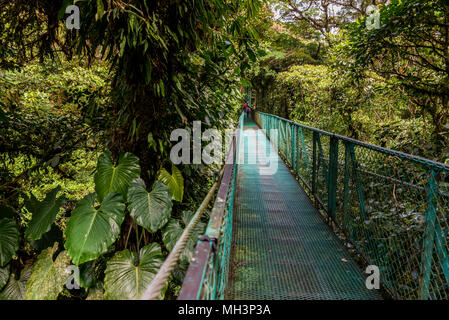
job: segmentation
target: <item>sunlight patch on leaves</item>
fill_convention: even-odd
[[[67,255],[66,250],[59,253],[55,261],[53,261],[53,256],[58,248],[58,243],[55,243],[53,247],[50,247],[42,251],[38,257],[32,268],[32,274],[26,286],[25,300],[56,300],[59,294],[63,289],[69,275],[67,268],[70,264],[70,259]]]

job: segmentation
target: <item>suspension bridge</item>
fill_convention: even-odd
[[[254,112],[251,118],[241,115],[221,178],[215,185],[218,190],[206,232],[198,241],[178,299],[248,299],[375,300],[384,298],[403,299],[449,299],[449,167],[441,163],[372,145],[303,125],[269,114]],[[145,294],[145,298],[155,297],[169,273],[188,238],[192,228],[205,209],[203,204],[181,239]],[[381,290],[367,289],[365,266],[374,266],[379,272]],[[207,197],[212,198],[215,188]]]

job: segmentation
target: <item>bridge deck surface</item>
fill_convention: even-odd
[[[263,133],[252,120],[247,119],[244,124],[243,136],[245,142],[241,157],[245,157],[245,163],[239,165],[235,195],[233,229],[227,299],[379,299],[380,297],[375,291],[366,289],[364,276],[341,242],[326,223],[305,192],[300,186],[276,152],[272,152],[270,156],[266,156],[266,150],[275,150]],[[267,174],[267,166],[262,163],[255,163],[256,154],[260,160],[266,158],[277,162],[278,168],[274,174]]]

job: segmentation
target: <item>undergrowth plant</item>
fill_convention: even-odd
[[[156,274],[163,262],[165,257],[172,249],[193,215],[193,211],[183,211],[179,218],[172,215],[173,201],[181,202],[184,194],[184,181],[180,170],[173,165],[170,173],[162,167],[157,178],[149,189],[141,176],[141,170],[138,157],[131,153],[123,153],[115,164],[110,151],[105,151],[98,159],[95,176],[95,192],[87,195],[76,203],[75,209],[66,215],[64,228],[58,218],[60,210],[66,202],[66,198],[61,194],[61,187],[56,187],[40,201],[33,197],[27,200],[26,208],[33,214],[25,229],[18,226],[19,216],[13,209],[5,206],[0,208],[0,299],[61,299],[74,297],[92,299],[138,299]],[[172,277],[173,281],[179,284],[182,279],[192,253],[195,240],[205,227],[204,223],[200,222],[192,239],[188,244]],[[20,246],[29,247],[40,253],[34,261],[25,263],[17,263],[16,256]],[[169,286],[164,287],[161,299]]]

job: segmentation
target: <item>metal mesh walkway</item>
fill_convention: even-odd
[[[269,152],[274,148],[252,120],[245,120],[243,134],[244,148],[240,155],[245,158],[244,164],[239,165],[236,187],[229,281],[226,294],[228,299],[378,299],[380,297],[375,290],[366,289],[364,276],[339,240],[324,220],[275,151]],[[273,174],[267,174],[267,165],[263,163],[255,163],[256,155],[259,160],[269,159],[277,162],[277,171]]]

